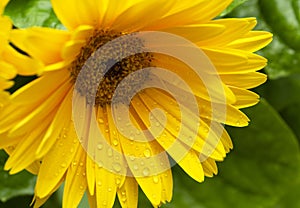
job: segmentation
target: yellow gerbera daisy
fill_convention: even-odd
[[[21,75],[26,75],[34,73],[37,73],[36,69],[40,67],[37,62],[34,61],[27,56],[21,54],[16,51],[9,43],[10,33],[12,29],[12,23],[9,17],[2,15],[5,7],[10,0],[0,0],[0,29],[1,27],[0,34],[0,109],[8,100],[9,94],[3,90],[10,88],[13,85],[13,81],[11,81],[18,73]]]
[[[21,88],[11,96],[12,104],[4,106],[0,119],[0,148],[5,148],[10,156],[5,166],[12,174],[26,169],[38,175],[35,191],[35,207],[40,207],[65,180],[63,203],[63,207],[68,208],[77,207],[84,193],[87,192],[91,207],[112,207],[117,194],[122,207],[137,207],[138,185],[155,207],[172,199],[172,175],[168,156],[174,158],[184,171],[197,181],[202,182],[205,176],[212,176],[217,173],[216,161],[222,161],[226,154],[232,147],[231,140],[221,124],[236,126],[246,126],[249,120],[239,109],[257,104],[259,96],[247,90],[265,82],[266,76],[256,71],[266,66],[266,59],[253,53],[271,42],[271,33],[250,30],[257,24],[255,18],[212,20],[230,4],[231,0],[209,0],[188,1],[166,0],[134,0],[122,1],[112,0],[64,1],[52,0],[53,9],[67,30],[36,27],[12,31],[12,41],[16,46],[43,63],[42,72],[39,78]],[[198,77],[192,66],[181,59],[168,55],[178,52],[187,60],[195,54],[186,55],[182,50],[185,46],[187,51],[194,51],[187,42],[178,42],[175,48],[168,42],[168,38],[155,37],[151,43],[143,31],[160,31],[162,36],[169,33],[170,42],[180,36],[192,42],[196,48],[203,51],[202,70],[205,75],[213,74],[219,78],[221,89],[216,82]],[[189,91],[195,96],[191,99],[177,106],[178,96],[172,95],[173,91]],[[167,91],[157,88],[151,88],[157,79],[171,90]],[[168,48],[171,54],[162,53],[158,50],[151,52],[151,48]],[[166,115],[148,113],[158,108],[162,109]],[[190,88],[185,87],[184,83],[175,80],[174,74],[180,76]],[[131,121],[132,133],[122,120]],[[197,105],[196,109],[189,105],[195,101]],[[226,117],[213,116],[225,112]],[[145,68],[151,69],[143,73],[137,73]],[[206,146],[212,146],[212,150],[206,150]],[[126,110],[126,102],[131,104]],[[164,72],[160,67],[170,70]],[[127,97],[137,92],[134,97]]]

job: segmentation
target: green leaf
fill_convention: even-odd
[[[33,26],[40,26],[64,29],[63,25],[60,22],[55,15],[52,9],[52,6],[49,0],[11,0],[7,6],[4,14],[10,17],[12,20],[15,26],[19,28],[25,28]]]
[[[6,161],[7,157],[7,155],[2,151],[0,151],[0,201],[4,202],[14,197],[22,195],[32,195],[34,192],[34,188],[36,177],[31,174],[25,171],[15,175],[9,175],[9,173],[3,170],[5,161]]]
[[[266,98],[271,105],[278,111],[280,111],[284,109],[289,107],[289,105],[296,103],[300,103],[300,97],[298,92],[300,91],[300,74],[295,74],[292,76],[286,77],[279,79],[273,80],[269,80],[266,84],[261,87],[260,88],[259,93],[262,97]]]
[[[296,50],[300,50],[300,21],[298,20],[299,16],[299,10],[295,7],[298,7],[300,3],[300,0],[259,0],[259,4],[261,11],[262,15],[266,21],[271,27],[274,32],[291,48]]]
[[[211,208],[230,208],[234,207],[251,208],[255,207],[266,208],[273,208],[276,204],[290,189],[300,175],[300,154],[297,140],[292,132],[272,107],[266,101],[262,101],[260,104],[253,108],[245,110],[251,119],[250,127],[244,128],[229,128],[230,135],[232,136],[234,143],[234,149],[225,160],[225,161],[219,164],[219,174],[211,179],[206,179],[201,185],[191,179],[180,169],[175,167],[174,182],[174,194],[172,202],[163,207],[188,207]]]
[[[295,74],[295,75],[275,80],[269,80],[264,86],[260,87],[258,91],[263,97],[267,99],[270,104],[280,113],[282,117],[293,131],[296,135],[300,143],[300,118],[299,114],[300,98],[299,94],[300,88],[300,74]]]
[[[261,9],[261,5],[258,0],[251,0],[243,4],[236,10],[229,14],[230,17],[256,17],[258,21],[257,30],[264,30],[272,32],[274,34],[274,38],[272,43],[264,49],[258,52],[269,60],[269,64],[265,69],[270,79],[277,79],[282,77],[286,77],[296,73],[300,73],[300,50],[295,50],[292,46],[285,43],[287,42],[282,41],[282,37],[286,36],[287,31],[273,28],[273,26],[277,24],[279,20],[281,24],[285,25],[281,27],[289,27],[288,22],[279,17],[277,13],[273,13],[273,12],[270,8],[275,5],[272,5],[273,0],[271,1],[268,0],[264,2],[264,9]],[[295,1],[293,6],[294,10],[297,10],[297,5],[299,8],[299,0]],[[289,38],[293,41],[294,32]],[[268,9],[268,12],[263,13],[260,11]],[[300,31],[299,27],[297,28],[294,27],[294,30]],[[276,19],[271,18],[272,16],[276,16]],[[285,1],[277,0],[284,3]],[[269,19],[266,23],[265,19]],[[288,4],[291,0],[287,1]],[[294,12],[291,16],[294,16]],[[290,15],[288,12],[286,15]],[[280,12],[285,12],[284,10]]]
[[[219,17],[223,17],[225,16],[231,12],[236,8],[241,5],[247,1],[249,0],[234,0],[231,4],[231,5],[226,8],[219,16]]]

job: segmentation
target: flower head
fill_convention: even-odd
[[[35,193],[36,207],[42,205],[53,192],[65,181],[63,207],[77,207],[85,191],[89,196],[91,207],[112,207],[117,194],[122,207],[137,207],[138,185],[155,207],[172,199],[172,177],[170,156],[180,165],[185,172],[197,181],[202,182],[205,176],[212,176],[217,173],[216,161],[222,161],[232,147],[232,143],[222,124],[237,126],[247,126],[249,119],[238,109],[254,105],[258,102],[258,96],[248,90],[261,84],[266,80],[266,76],[256,71],[266,66],[266,59],[253,53],[271,42],[271,34],[252,30],[256,24],[255,18],[212,20],[232,2],[227,0],[172,1],[168,0],[152,1],[139,0],[125,1],[105,1],[99,0],[79,1],[75,4],[70,0],[62,1],[52,0],[53,9],[67,30],[35,27],[13,31],[11,35],[12,43],[43,64],[38,78],[18,90],[11,96],[12,104],[3,107],[0,124],[0,147],[4,148],[11,154],[5,167],[13,173],[26,169],[38,175]]]
[[[27,56],[20,54],[10,43],[10,35],[13,27],[12,22],[9,17],[3,16],[4,8],[8,4],[9,0],[0,0],[0,29],[1,27],[0,34],[0,71],[0,107],[5,104],[8,100],[8,93],[3,90],[9,89],[13,85],[13,81],[11,81],[17,74],[24,75],[28,75],[34,73],[36,73],[38,68],[40,67],[38,63]]]

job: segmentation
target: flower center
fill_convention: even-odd
[[[81,50],[75,61],[72,62],[70,69],[72,79],[76,84],[76,89],[81,95],[86,96],[87,103],[92,105],[93,104],[103,106],[111,103],[116,88],[119,87],[118,92],[118,96],[113,100],[117,102],[127,102],[129,98],[128,96],[137,90],[148,77],[147,73],[131,73],[151,66],[152,57],[152,53],[140,53],[134,54],[136,47],[144,48],[143,41],[136,37],[131,38],[125,42],[120,42],[117,44],[111,44],[104,53],[99,54],[96,51],[109,42],[125,34],[113,31],[95,30],[93,35],[87,40],[87,43]],[[123,54],[127,54],[131,52],[132,55],[125,58],[120,61],[116,61],[117,57],[116,52]],[[130,74],[132,75],[126,80],[126,83],[119,85],[123,79]],[[78,76],[83,67],[87,67],[89,69],[83,73]],[[98,86],[99,87],[93,90],[94,86]],[[110,68],[107,68],[112,65],[114,65]]]

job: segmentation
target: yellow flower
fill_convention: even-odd
[[[35,191],[35,207],[40,207],[65,180],[63,203],[63,207],[68,208],[77,207],[86,190],[91,207],[112,207],[117,194],[122,207],[137,207],[138,185],[154,206],[171,201],[173,182],[168,155],[177,162],[185,172],[197,181],[202,182],[205,176],[212,176],[217,173],[216,161],[222,161],[232,147],[232,143],[222,124],[240,127],[247,126],[249,119],[238,109],[254,105],[258,102],[259,96],[248,90],[265,82],[266,75],[256,72],[266,65],[266,59],[253,53],[268,44],[273,36],[267,32],[251,31],[256,24],[255,18],[212,20],[230,4],[231,0],[205,0],[191,1],[157,0],[150,1],[142,0],[100,0],[78,1],[67,0],[63,1],[52,0],[53,9],[67,30],[61,30],[35,27],[11,32],[12,42],[18,47],[43,64],[39,78],[24,86],[11,96],[11,104],[4,106],[0,119],[0,148],[4,148],[10,155],[5,167],[13,174],[25,169],[38,175]],[[197,59],[201,67],[198,71],[182,60],[192,60],[196,54],[184,52],[193,52],[194,47],[203,52],[201,59]],[[144,31],[159,31],[158,37],[151,40]],[[119,52],[129,56],[118,62]],[[168,87],[169,91],[146,86]],[[150,114],[158,108],[163,110],[164,116],[158,112]],[[178,37],[183,37],[195,46],[183,41]],[[173,49],[169,42],[179,44]],[[170,57],[178,52],[181,57]],[[197,77],[197,71],[206,77]],[[127,96],[136,93],[132,100]],[[150,67],[150,71],[138,72]],[[130,102],[130,106],[126,110],[126,102]],[[113,65],[105,74],[106,67]],[[116,99],[114,91],[119,89]],[[209,80],[214,73],[215,80]],[[187,99],[192,94],[195,99]],[[176,80],[178,75],[182,80]],[[137,51],[142,53],[131,54]],[[103,72],[104,78],[100,79]],[[176,104],[181,99],[182,103]]]
[[[17,52],[9,43],[10,35],[12,28],[12,23],[9,17],[2,15],[5,7],[10,0],[0,0],[0,29],[1,27],[0,34],[0,107],[4,105],[8,99],[8,92],[3,91],[9,88],[13,85],[13,81],[11,81],[18,73],[21,75],[26,75],[36,73],[39,66],[36,61],[34,61],[30,58]]]

